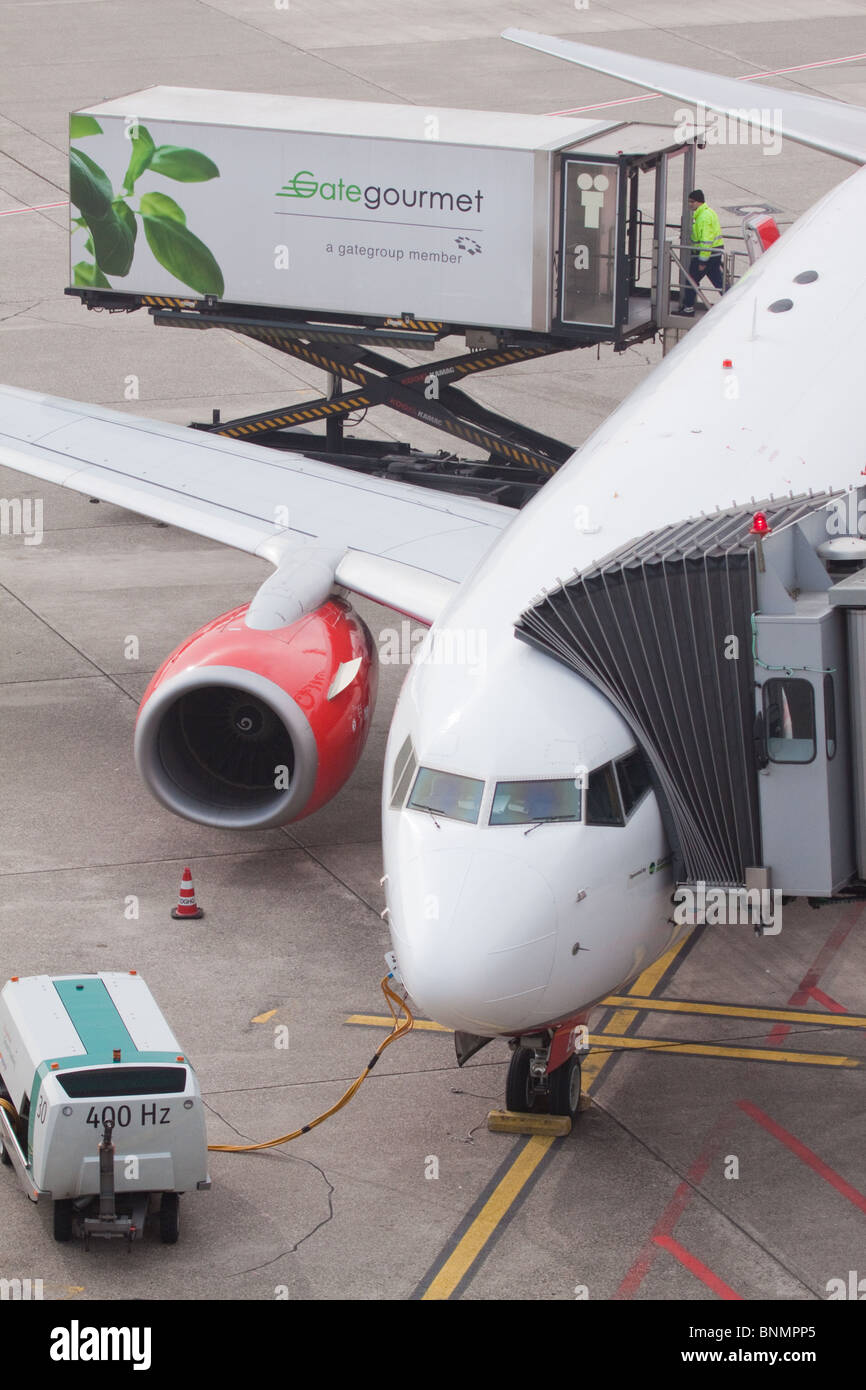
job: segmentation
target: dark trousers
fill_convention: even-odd
[[[689,274],[695,282],[699,283],[706,274],[714,288],[721,290],[723,285],[723,275],[722,254],[712,254],[705,261],[696,255],[691,258],[689,269]],[[696,299],[696,291],[691,285],[687,285],[683,293],[681,301],[681,308],[694,308]]]

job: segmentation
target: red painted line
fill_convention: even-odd
[[[4,216],[13,215],[56,207],[69,206],[68,199],[56,202],[0,211],[0,217]]]
[[[732,1108],[724,1113],[710,1130],[703,1148],[687,1171],[687,1180],[679,1184],[670,1202],[653,1228],[647,1241],[626,1274],[613,1296],[614,1300],[624,1301],[633,1297],[657,1257],[660,1240],[668,1239],[680,1218],[696,1194],[696,1188],[704,1178],[711,1161],[736,1117],[736,1110]]]
[[[668,1236],[661,1235],[656,1237],[654,1243],[671,1253],[685,1268],[725,1301],[743,1301],[742,1296],[737,1293],[711,1270],[679,1243]]]
[[[810,997],[818,998],[815,992],[818,987],[818,982],[854,926],[858,924],[864,911],[863,905],[855,902],[845,910],[837,926],[822,946],[813,963],[788,1001],[788,1007],[800,1007],[806,1005]],[[769,1046],[776,1046],[785,1039],[790,1031],[791,1025],[777,1024],[772,1029],[767,1040]],[[825,999],[830,998],[819,991]],[[833,1012],[841,1011],[838,1006]]]
[[[861,53],[782,68],[749,74],[736,79],[743,82],[779,75],[856,61],[866,60],[866,53]],[[600,103],[548,113],[548,115],[565,115],[578,114],[582,112],[602,109],[606,107],[661,98],[662,93],[649,93],[625,99]]]
[[[751,1102],[740,1100],[737,1106],[764,1128],[857,1208],[866,1214],[866,1196],[850,1184],[799,1140]]]
[[[813,986],[809,992],[811,997],[829,1011],[835,1013],[848,1013],[847,1008],[832,998],[816,986]]]
[[[614,1295],[613,1300],[627,1300],[632,1298],[649,1271],[656,1256],[660,1237],[669,1237],[680,1217],[696,1194],[695,1188],[703,1178],[712,1157],[733,1120],[733,1112],[725,1112],[710,1130],[703,1149],[688,1171],[689,1182],[681,1183]],[[821,947],[813,963],[789,1001],[788,1007],[805,1005],[812,996],[833,1012],[845,1012],[844,1008],[818,988],[818,981],[853,928],[859,921],[864,909],[861,904],[854,904],[844,912],[838,925]],[[785,1037],[790,1028],[776,1025],[767,1041]],[[747,1107],[750,1102],[740,1102],[741,1109]],[[799,1145],[806,1155],[812,1152]],[[818,1164],[823,1162],[812,1154]],[[801,1143],[790,1136],[794,1144]],[[758,1117],[757,1107],[752,1107]]]

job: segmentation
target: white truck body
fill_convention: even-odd
[[[206,295],[239,304],[547,331],[552,320],[554,250],[557,242],[557,154],[621,124],[617,120],[515,114],[156,86],[73,113],[69,146],[83,184],[72,178],[71,284],[157,297]],[[127,223],[135,242],[130,262],[118,249],[117,216]],[[85,216],[104,218],[94,253]],[[112,213],[104,202],[108,184],[115,200]]]
[[[100,1191],[98,1153],[107,1120],[113,1125],[115,1192],[181,1192],[209,1186],[205,1118],[197,1079],[142,977],[135,973],[101,972],[97,975],[41,976],[10,980],[0,993],[0,1080],[20,1119],[14,1126],[7,1111],[0,1111],[3,1141],[18,1168],[29,1197],[51,1196],[55,1201],[97,1195]],[[20,1154],[15,1155],[10,1136],[13,1130]]]

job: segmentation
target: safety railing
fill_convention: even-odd
[[[679,307],[688,288],[695,292],[695,305],[699,302],[708,310],[714,305],[706,291],[706,281],[700,281],[691,274],[691,263],[697,252],[692,244],[676,244],[667,240],[655,246],[657,272],[654,286],[655,316],[660,327],[685,327]],[[730,249],[727,243],[731,241],[743,241],[742,237],[725,233],[726,244],[722,251],[722,294],[736,283],[749,267],[750,261],[746,249]],[[675,271],[677,282],[674,286]]]

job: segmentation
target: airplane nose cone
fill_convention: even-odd
[[[483,1034],[516,1031],[540,1021],[533,1010],[548,983],[553,965],[557,926],[557,904],[551,887],[541,873],[517,857],[494,851],[428,850],[401,869],[401,890],[390,920],[395,949],[405,984],[413,999],[435,1020],[453,1028]]]

